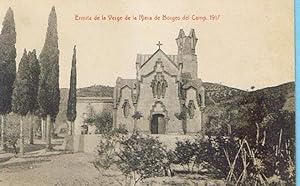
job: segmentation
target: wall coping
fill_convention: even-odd
[[[80,103],[87,103],[85,102],[92,103],[90,102],[95,103],[113,103],[113,98],[111,97],[77,97],[77,102]]]

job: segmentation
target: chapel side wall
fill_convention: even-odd
[[[194,111],[194,115],[192,119],[190,117],[188,113],[187,115],[187,133],[194,133],[201,132],[201,128],[202,128],[201,124],[202,118],[202,114],[200,108],[197,103],[197,92],[195,89],[191,88],[187,90],[186,95],[186,106],[188,106],[190,100],[193,100],[196,109]]]
[[[129,132],[133,132],[134,126],[134,120],[132,116],[134,115],[134,106],[132,101],[131,90],[129,87],[125,87],[121,89],[121,96],[119,104],[116,111],[117,112],[116,116],[117,120],[116,126],[118,129],[121,125],[125,125],[125,127],[128,131]],[[125,117],[124,115],[124,111],[122,107],[126,99],[127,100],[128,100],[130,107],[128,117]]]

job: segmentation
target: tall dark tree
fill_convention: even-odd
[[[26,50],[24,50],[24,52],[20,62],[19,65],[17,76],[14,83],[13,87],[14,87],[13,91],[12,100],[12,111],[20,116],[20,154],[23,155],[24,153],[24,145],[23,124],[23,120],[24,116],[26,116],[30,109],[30,70],[29,59]]]
[[[48,25],[45,42],[42,50],[39,57],[41,68],[40,79],[39,84],[38,99],[40,110],[43,117],[46,117],[47,134],[46,137],[47,148],[50,149],[52,148],[51,143],[51,136],[52,126],[59,111],[60,94],[59,85],[59,51],[58,47],[57,24],[57,19],[55,9],[55,7],[53,7],[50,13],[48,21]]]
[[[5,135],[6,119],[7,114],[11,112],[11,98],[13,90],[13,85],[16,75],[16,60],[15,62],[16,54],[16,50],[15,46],[16,42],[16,34],[15,27],[14,16],[13,12],[11,8],[9,8],[4,19],[3,24],[2,30],[0,36],[0,102],[1,128],[1,143],[2,149],[6,149]]]
[[[76,84],[77,80],[76,67],[76,46],[74,46],[73,51],[72,63],[70,80],[70,84],[68,101],[67,114],[67,118],[70,123],[70,134],[73,135],[74,133],[74,122],[76,118],[77,111],[76,110],[76,104],[77,100],[76,95]]]
[[[30,144],[33,144],[33,119],[32,121],[33,115],[35,115],[36,114],[39,108],[37,97],[38,97],[38,89],[39,81],[40,69],[40,65],[36,55],[36,50],[32,50],[34,51],[28,53],[29,66],[30,72],[30,97],[29,102],[30,100],[29,107],[29,113],[30,111],[29,119],[30,117],[29,125],[30,123],[29,132],[29,140]]]

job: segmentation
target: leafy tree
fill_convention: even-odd
[[[3,149],[6,150],[5,135],[6,115],[11,112],[11,98],[13,90],[13,85],[16,75],[16,60],[15,62],[16,54],[16,50],[15,46],[16,42],[16,34],[15,27],[14,16],[13,12],[11,8],[9,8],[2,24],[2,30],[0,36],[0,106],[1,124],[2,122],[1,131],[1,144]]]
[[[25,49],[19,65],[18,71],[16,79],[14,83],[14,86],[12,98],[12,111],[20,116],[20,154],[23,155],[24,153],[24,145],[23,124],[23,120],[24,116],[26,116],[30,109],[30,68],[29,61],[26,49]]]
[[[109,132],[112,130],[113,126],[113,124],[112,111],[110,107],[104,107],[102,111],[98,113],[91,107],[90,107],[88,111],[87,118],[85,118],[85,123],[89,124],[90,126],[92,125],[96,127],[96,133],[100,134],[104,134]]]
[[[30,93],[30,98],[29,100],[30,104],[29,108],[30,116],[29,143],[32,144],[33,144],[33,123],[32,118],[34,114],[36,114],[39,108],[37,97],[38,97],[38,89],[39,81],[40,69],[40,65],[36,55],[36,50],[32,50],[34,51],[28,53],[30,73],[30,87],[29,85]]]
[[[74,122],[76,118],[77,111],[76,110],[76,104],[77,100],[76,95],[76,83],[77,79],[76,70],[76,46],[74,46],[73,53],[72,64],[70,81],[70,85],[68,101],[67,112],[67,118],[70,123],[70,129],[71,127],[70,134],[73,135],[74,131]]]
[[[167,152],[159,140],[148,136],[143,136],[137,133],[133,133],[127,140],[121,141],[121,148],[119,154],[118,152],[119,159],[118,163],[118,167],[122,172],[125,176],[129,176],[133,181],[133,185],[135,185],[141,180],[147,178],[160,176],[164,172],[165,168],[171,166],[167,157]]]
[[[47,32],[44,46],[40,54],[39,58],[41,66],[40,81],[39,83],[38,100],[42,117],[45,118],[46,116],[47,134],[47,148],[50,149],[52,148],[51,143],[51,134],[53,122],[54,122],[59,111],[60,94],[59,85],[59,51],[58,47],[57,24],[57,19],[55,9],[55,7],[53,7],[49,15]]]
[[[96,115],[95,121],[95,125],[97,129],[97,133],[103,134],[104,133],[111,131],[113,127],[113,123],[112,112],[110,110],[106,109],[105,109],[98,115]]]
[[[177,141],[176,143],[176,147],[174,151],[175,158],[173,163],[178,164],[179,164],[186,170],[190,172],[193,172],[193,169],[195,165],[196,161],[197,154],[200,150],[200,148],[198,144],[194,142],[189,140],[184,140],[186,141]]]
[[[123,139],[124,141],[124,136],[128,134],[128,132],[125,128],[121,126],[120,128],[116,128],[108,132],[104,133],[101,135],[102,137],[98,145],[96,150],[97,152],[96,160],[94,162],[95,167],[99,169],[100,168],[108,169],[109,168],[118,161],[117,158],[118,149],[120,148],[120,143]]]

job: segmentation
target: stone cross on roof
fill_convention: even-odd
[[[159,48],[160,50],[161,45],[164,45],[159,41],[158,40],[158,44],[156,44]]]

